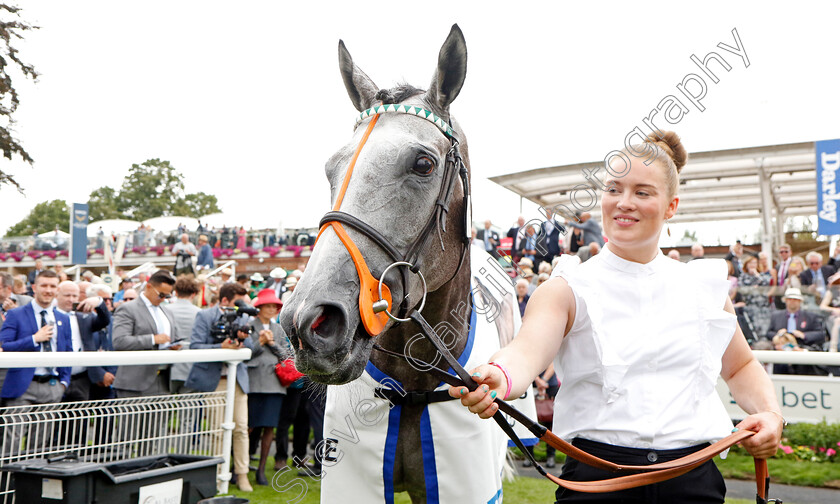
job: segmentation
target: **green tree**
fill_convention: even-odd
[[[6,232],[6,236],[26,236],[30,235],[34,232],[41,233],[53,230],[57,227],[62,231],[69,232],[69,224],[70,216],[68,204],[63,200],[53,200],[40,203],[35,206],[25,218],[13,226]]]
[[[155,217],[177,215],[197,218],[208,214],[221,212],[216,196],[200,192],[186,194],[182,175],[168,162],[156,158],[148,160],[141,164],[133,164],[124,180],[119,191],[106,186],[98,188],[91,193],[88,202],[91,222],[104,219],[125,217],[140,221]]]
[[[683,237],[679,241],[684,241],[697,242],[696,231],[692,231],[686,230],[685,229]]]
[[[140,165],[133,164],[122,184],[117,203],[118,210],[124,215],[135,220],[141,221],[155,217],[173,215],[172,210],[184,196],[184,189],[183,176],[172,167],[169,161],[162,161],[156,158],[148,160]]]
[[[12,44],[14,39],[21,40],[23,32],[38,28],[20,20],[18,13],[21,8],[0,3],[0,149],[5,157],[11,160],[16,154],[26,162],[31,164],[35,161],[13,135],[14,120],[13,115],[19,104],[18,94],[13,84],[12,77],[8,70],[17,68],[22,76],[37,80],[38,74],[34,67],[23,62],[18,55],[18,51]],[[12,175],[0,169],[0,189],[5,184],[11,185],[23,192],[22,188]]]
[[[89,218],[91,222],[108,219],[120,218],[122,214],[120,212],[117,205],[117,194],[115,189],[105,186],[103,186],[91,192],[88,203],[89,209]]]
[[[218,203],[217,197],[214,195],[209,195],[202,192],[192,193],[186,195],[183,202],[187,210],[182,215],[198,218],[209,214],[221,212]]]

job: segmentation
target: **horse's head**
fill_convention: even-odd
[[[466,70],[466,45],[460,29],[455,24],[440,51],[437,68],[427,91],[404,85],[382,91],[354,63],[343,43],[339,42],[340,71],[352,103],[362,114],[351,141],[330,158],[325,166],[332,193],[332,209],[359,220],[354,223],[340,216],[331,224],[324,222],[304,275],[281,315],[281,323],[296,350],[296,366],[315,381],[334,384],[349,382],[361,375],[369,356],[376,333],[384,333],[393,323],[382,312],[374,316],[369,306],[370,290],[386,268],[400,258],[416,259],[431,293],[449,280],[458,268],[465,234],[464,191],[458,174],[459,163],[452,163],[452,153],[459,153],[468,167],[465,139],[449,116],[449,107],[463,86]],[[400,307],[416,307],[425,293],[419,276],[401,266],[390,269],[383,281],[392,299],[390,310],[396,316]],[[401,104],[421,113],[363,113],[381,104]],[[448,199],[443,188],[451,187],[452,196]],[[452,129],[447,135],[442,129],[447,122]],[[377,233],[388,243],[370,238]],[[447,201],[445,211],[436,202]],[[358,251],[353,258],[350,251],[355,246]]]

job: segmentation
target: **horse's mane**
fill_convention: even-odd
[[[419,89],[407,83],[399,83],[398,85],[390,89],[381,89],[375,94],[375,99],[387,104],[395,104],[400,103],[407,99],[419,94],[425,93],[425,90]]]

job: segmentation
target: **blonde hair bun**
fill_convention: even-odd
[[[688,154],[679,137],[675,132],[671,131],[664,131],[666,132],[652,133],[645,138],[645,143],[650,143],[655,145],[664,151],[673,161],[678,174],[686,163],[688,158]]]

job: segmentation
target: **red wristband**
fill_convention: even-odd
[[[512,386],[512,381],[510,375],[507,370],[504,366],[495,362],[489,362],[488,364],[496,367],[502,371],[505,377],[507,384],[507,389],[503,400],[507,400],[510,395],[511,390]]]

